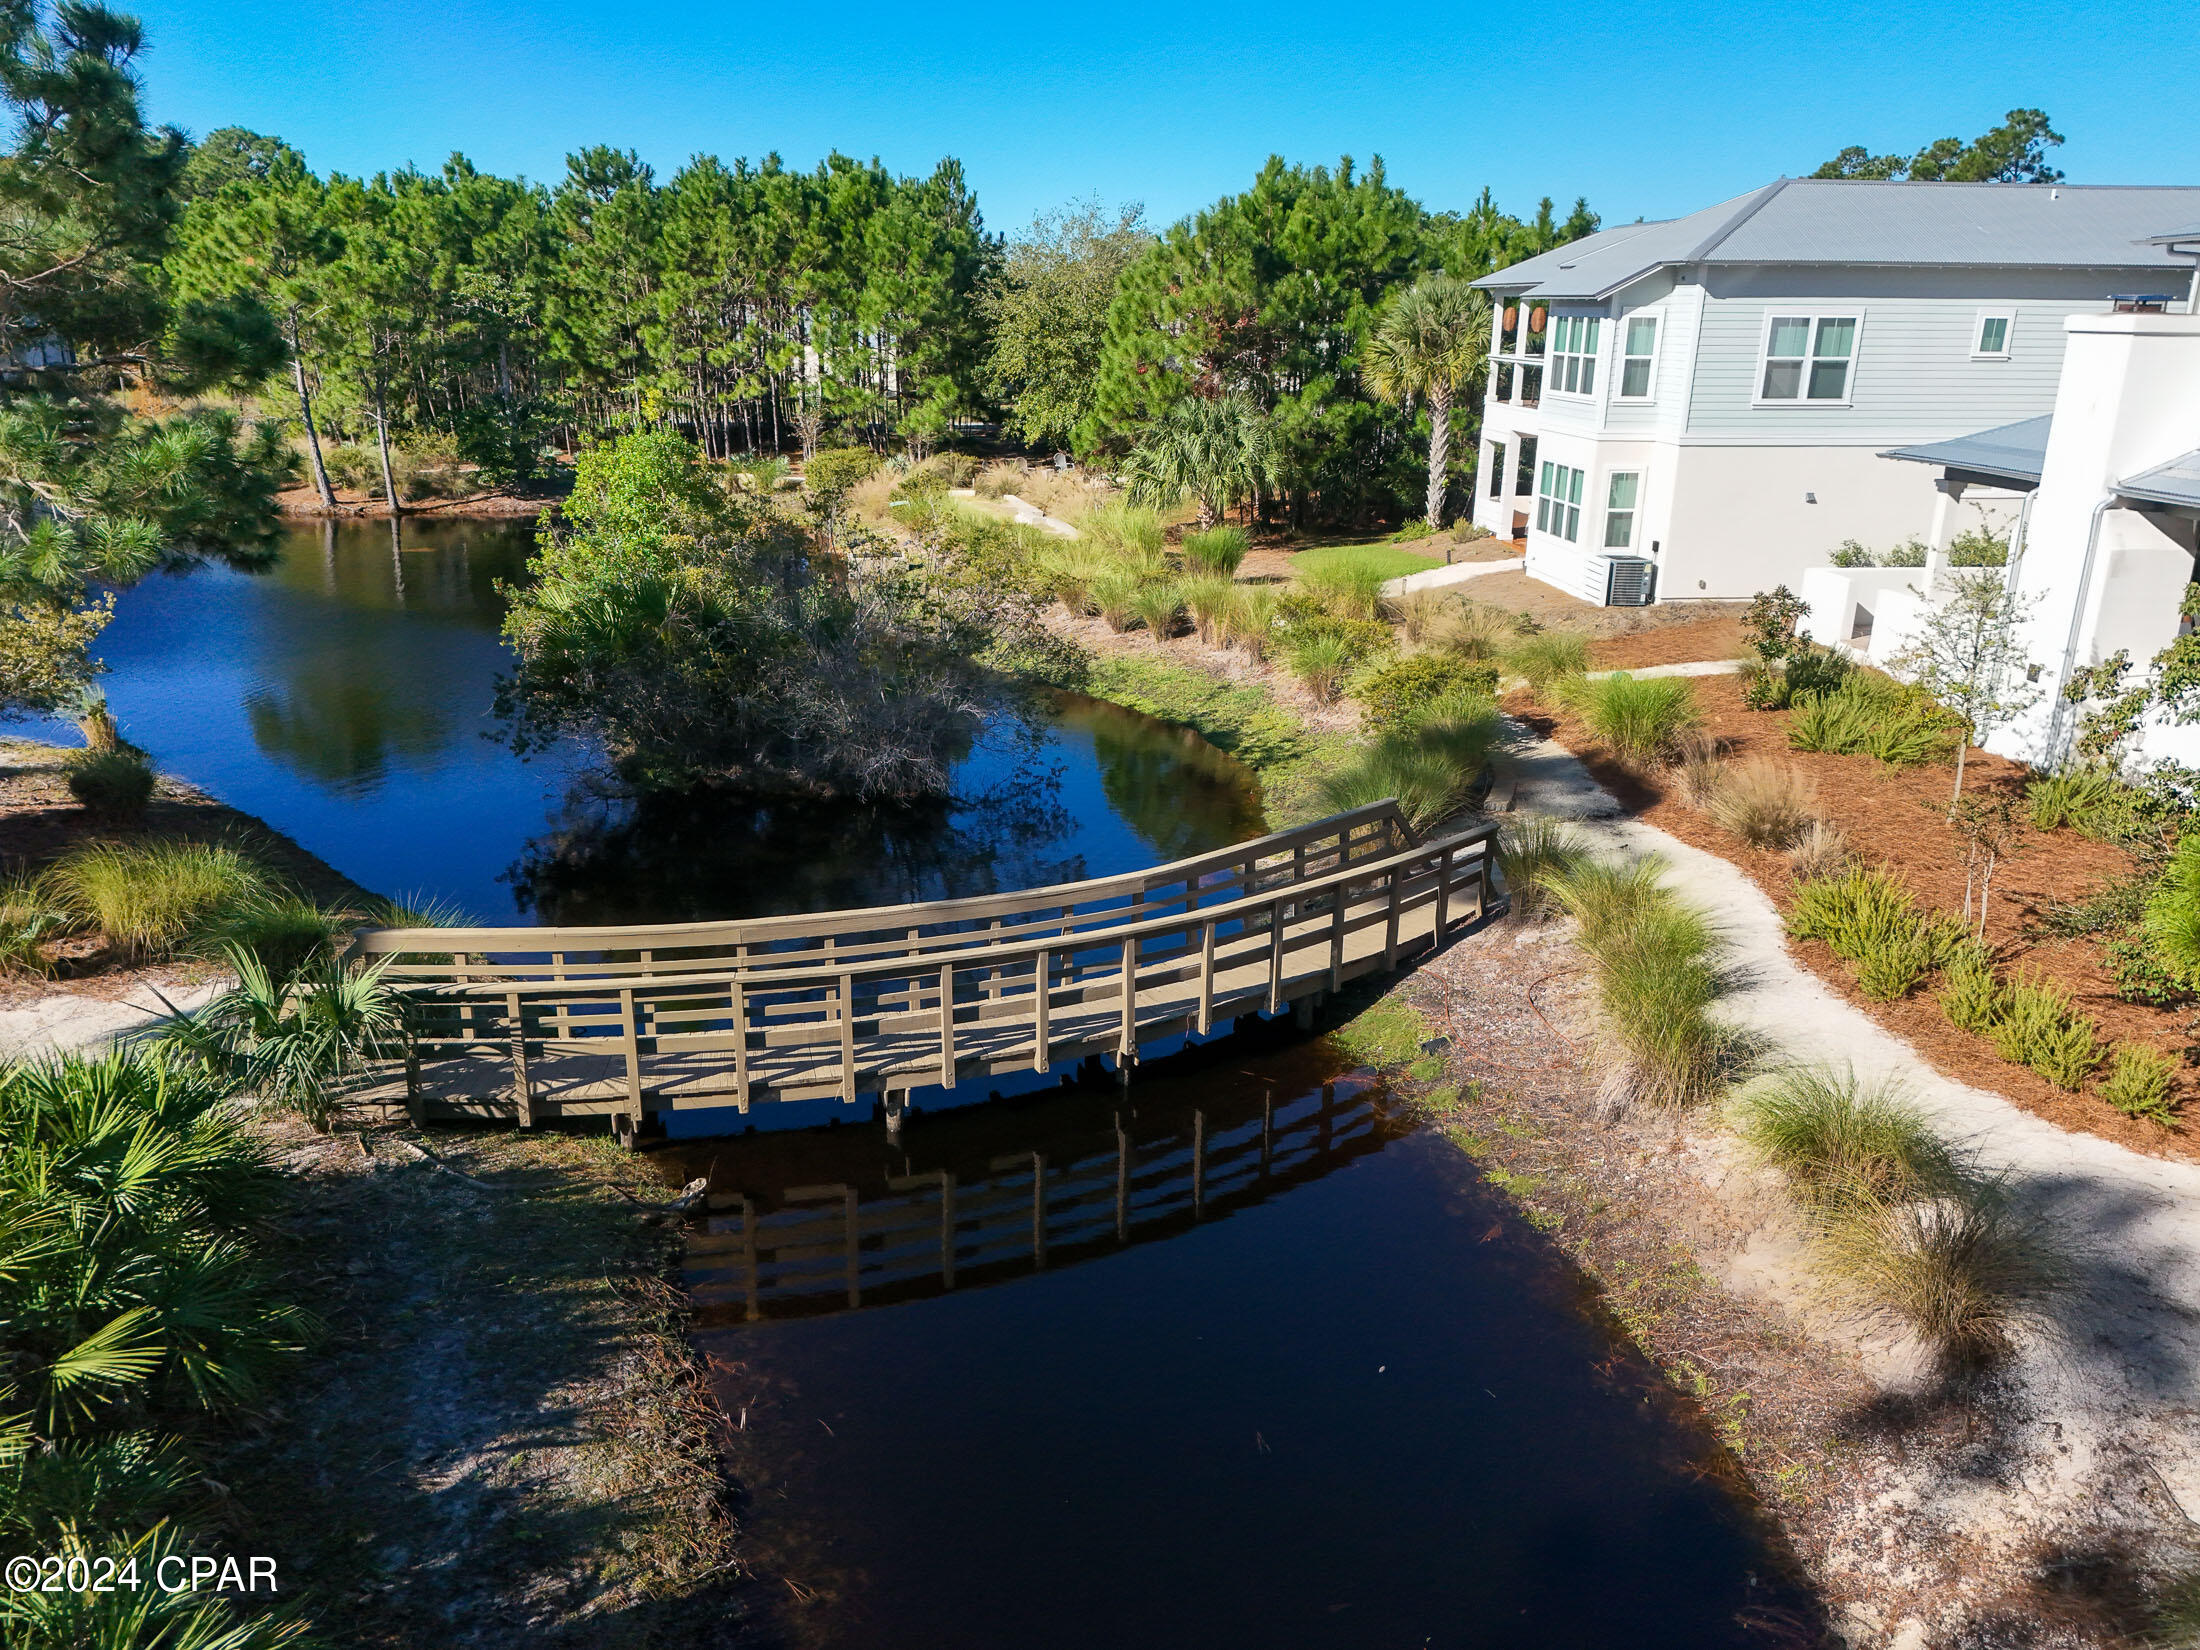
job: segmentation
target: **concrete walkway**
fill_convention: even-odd
[[[1384,597],[1393,597],[1454,585],[1491,574],[1524,569],[1526,559],[1522,556],[1496,561],[1456,563],[1385,581],[1380,590]]]
[[[1081,536],[1079,529],[1069,522],[1049,515],[1038,507],[1012,494],[1002,494],[999,502],[1011,508],[1013,521],[1021,525],[1030,526],[1060,537],[1075,539]]]
[[[1622,813],[1616,801],[1560,746],[1545,740],[1524,746],[1517,762],[1516,806],[1575,819],[1602,852],[1662,857],[1673,890],[1718,918],[1746,980],[1727,1010],[1789,1061],[1851,1067],[1866,1080],[1895,1079],[1953,1138],[1971,1147],[1982,1163],[2015,1171],[2023,1198],[2068,1240],[2078,1276],[2061,1303],[2056,1332],[2027,1349],[2018,1370],[2036,1413],[2032,1427],[2118,1444],[2152,1463],[2189,1516],[2200,1521],[2200,1165],[2148,1156],[2095,1136],[2066,1132],[1999,1095],[1942,1076],[1900,1039],[1830,989],[1788,951],[1781,914],[1768,896],[1735,865]],[[2043,1473],[2068,1475],[2087,1465],[2044,1448]]]
[[[1586,672],[1587,677],[1597,679],[1625,673],[1633,678],[1704,677],[1740,673],[1747,661],[1740,660],[1721,660],[1678,663],[1613,670]]]

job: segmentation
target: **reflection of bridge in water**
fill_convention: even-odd
[[[705,1323],[812,1314],[893,1302],[991,1283],[1096,1256],[1243,1209],[1376,1150],[1402,1130],[1379,1106],[1380,1090],[1364,1080],[1344,1079],[1280,1100],[1235,1076],[1196,1105],[1140,1103],[1137,1109],[1080,1091],[1026,1105],[978,1107],[929,1117],[912,1135],[908,1152],[882,1152],[878,1134],[865,1130],[745,1138],[739,1145],[771,1151],[772,1166],[724,1174],[739,1188],[712,1191],[705,1229],[690,1235],[685,1280]]]

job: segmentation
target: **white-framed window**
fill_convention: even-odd
[[[1631,549],[1635,541],[1635,525],[1640,492],[1641,474],[1635,471],[1613,471],[1608,476],[1603,547],[1607,549]]]
[[[1546,376],[1546,387],[1555,393],[1594,395],[1601,317],[1575,315],[1556,317],[1551,325],[1551,354]]]
[[[1767,319],[1757,399],[1767,403],[1847,403],[1849,397],[1860,324],[1858,315],[1772,314]]]
[[[1617,395],[1622,399],[1648,399],[1652,394],[1656,345],[1659,323],[1656,315],[1639,315],[1626,318],[1621,324],[1622,356]]]
[[[1536,524],[1537,529],[1572,542],[1578,542],[1584,472],[1580,469],[1545,460],[1540,467]]]
[[[1981,311],[1974,319],[1971,354],[1973,359],[2005,360],[2009,358],[2014,319],[2013,311]]]

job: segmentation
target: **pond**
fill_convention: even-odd
[[[672,1183],[706,1174],[714,1196],[687,1262],[703,1346],[731,1423],[753,1597],[765,1641],[874,1650],[1361,1647],[1770,1646],[1809,1643],[1814,1606],[1724,1473],[1706,1431],[1590,1308],[1580,1278],[1444,1145],[1321,1043],[1259,1025],[1144,1066],[1129,1089],[1039,1074],[1007,1098],[928,1096],[899,1135],[826,1102],[785,1120],[829,1124],[653,1144]],[[956,766],[954,798],[931,810],[747,809],[714,798],[638,807],[601,795],[583,748],[520,763],[495,737],[501,581],[521,577],[531,534],[522,526],[367,522],[297,527],[272,572],[201,571],[128,590],[101,648],[119,722],[162,766],[277,827],[369,889],[449,899],[484,921],[604,921],[729,916],[968,894],[1133,869],[1258,834],[1260,794],[1248,771],[1186,732],[1073,695],[986,724]]]
[[[745,1498],[744,1543],[768,1643],[875,1650],[1299,1650],[1797,1646],[1816,1643],[1814,1605],[1727,1485],[1701,1423],[1586,1303],[1580,1280],[1438,1136],[1416,1130],[1378,1085],[1341,1075],[1325,1044],[1289,1041],[1279,1028],[1162,1062],[1122,1093],[1105,1084],[913,1118],[897,1142],[873,1124],[670,1148],[670,1170],[711,1176],[714,1211],[692,1242],[687,1273]]]
[[[1259,834],[1258,784],[1244,767],[1183,730],[1076,695],[1055,695],[1030,718],[993,717],[955,766],[953,799],[940,807],[755,809],[711,797],[642,808],[602,792],[589,751],[569,747],[523,763],[501,741],[492,703],[498,676],[509,669],[498,584],[521,579],[533,537],[530,523],[405,522],[395,543],[386,521],[299,524],[286,531],[280,563],[263,574],[212,568],[154,578],[124,593],[97,650],[111,669],[103,684],[123,731],[160,766],[282,831],[368,889],[409,898],[441,898],[485,923],[643,921],[763,914],[972,894],[1129,870]],[[30,732],[74,744],[74,729],[45,723]]]

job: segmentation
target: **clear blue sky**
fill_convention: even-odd
[[[1308,162],[1382,154],[1392,179],[1432,209],[1466,206],[1486,181],[1509,211],[1584,194],[1609,223],[1673,215],[1815,165],[1847,142],[1907,152],[1940,135],[1974,136],[2015,106],[2044,106],[2068,141],[2057,157],[2073,182],[2200,183],[2200,132],[2188,99],[2200,76],[2200,31],[2099,0],[1838,8],[1752,0],[1693,6],[1623,0],[1597,8],[1278,1],[934,6],[677,4],[662,0],[160,0],[114,0],[146,20],[151,114],[198,134],[231,123],[287,137],[322,171],[437,165],[455,148],[486,169],[556,181],[566,152],[594,141],[635,148],[665,176],[693,152],[782,157],[805,168],[834,148],[911,172],[958,155],[996,230],[1076,196],[1142,202],[1163,223],[1243,185],[1271,151]]]

